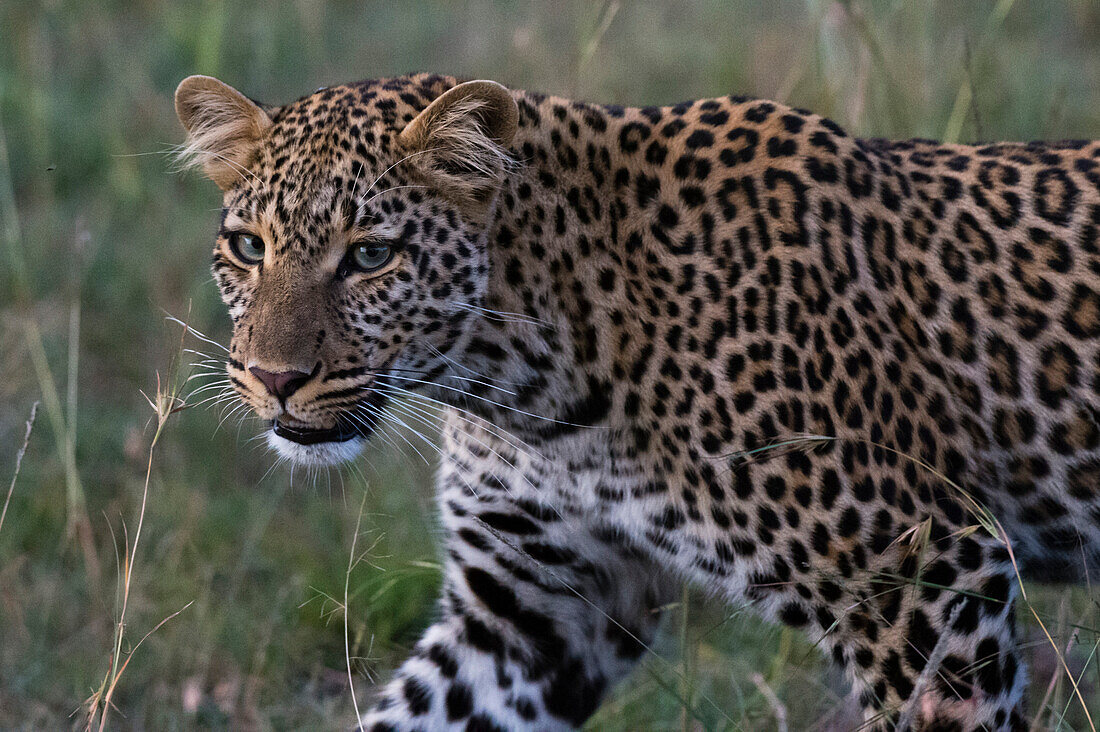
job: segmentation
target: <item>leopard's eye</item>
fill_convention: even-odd
[[[373,272],[388,264],[392,257],[392,249],[389,245],[382,242],[364,242],[353,245],[349,253],[349,258],[352,269],[366,273]]]
[[[256,265],[262,263],[264,256],[265,246],[261,237],[251,234],[240,232],[230,233],[228,238],[231,251],[240,261],[248,265]]]

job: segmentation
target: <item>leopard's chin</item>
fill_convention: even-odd
[[[370,434],[366,427],[339,418],[334,426],[326,428],[313,428],[279,418],[273,421],[267,437],[268,446],[282,457],[297,465],[314,466],[335,465],[352,460],[360,453]]]
[[[367,441],[365,436],[358,434],[341,435],[339,439],[309,441],[300,439],[301,435],[292,435],[293,439],[276,424],[266,434],[268,446],[281,457],[296,465],[309,466],[332,466],[353,460],[361,452]]]

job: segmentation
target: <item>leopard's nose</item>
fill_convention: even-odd
[[[262,382],[269,393],[281,400],[287,399],[302,386],[312,378],[313,374],[295,370],[275,372],[268,371],[259,367],[252,367],[248,369],[256,378]]]

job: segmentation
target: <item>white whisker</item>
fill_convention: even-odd
[[[417,342],[424,344],[433,354],[442,359],[449,364],[464,371],[471,373],[480,378],[490,382],[494,381],[512,386],[523,386],[518,382],[510,381],[489,376],[472,369],[461,364],[445,354],[432,344],[426,341],[421,340]],[[457,375],[454,375],[449,378],[464,378]]]
[[[537,494],[541,493],[540,489],[530,479],[525,472],[487,443],[470,433],[464,433],[467,438],[472,439],[521,476],[525,483]],[[414,407],[396,402],[392,402],[395,408],[402,408],[403,412],[431,427],[439,427],[429,422],[427,418],[418,416],[411,411]],[[551,509],[564,521],[566,517],[559,512],[556,507],[551,505]],[[512,496],[512,491],[505,481],[501,482],[508,494]]]
[[[378,373],[375,378],[394,378],[410,382],[432,386],[464,395],[522,415],[554,423],[573,427],[591,429],[600,429],[598,425],[583,425],[547,417],[509,406],[491,399],[449,386],[430,381],[412,378],[390,373]]]
[[[515,449],[543,461],[548,459],[528,443],[504,429],[487,421],[470,411],[421,394],[386,384],[374,385],[386,391],[391,395],[422,403],[426,403],[442,409],[453,410],[458,417],[468,424],[488,431],[494,436],[504,441]]]
[[[516,322],[529,324],[547,328],[552,328],[553,324],[549,321],[520,313],[504,311],[499,311],[467,303],[456,302],[452,302],[450,306],[484,315],[487,319],[494,320],[501,322]]]
[[[391,413],[384,409],[380,409],[370,404],[359,404],[359,408],[366,412],[384,420],[389,420],[398,424],[422,439],[428,444],[432,443]],[[428,460],[405,435],[397,431],[396,435],[412,448],[426,465],[431,465]]]

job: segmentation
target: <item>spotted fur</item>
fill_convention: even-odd
[[[213,269],[235,326],[228,374],[258,414],[316,428],[355,418],[363,434],[340,446],[272,443],[295,460],[345,459],[383,419],[415,423],[428,404],[445,407],[437,494],[448,537],[440,615],[363,720],[369,729],[569,729],[580,725],[639,657],[677,583],[686,579],[807,633],[849,674],[872,728],[1024,730],[1024,677],[1012,621],[1017,584],[1005,537],[1026,574],[1075,581],[1100,571],[1100,142],[959,145],[855,139],[824,117],[771,102],[731,97],[644,108],[601,106],[438,76],[416,75],[327,88],[283,107],[245,106],[254,139],[218,139],[210,121],[241,101],[227,87],[221,104],[181,88],[177,100],[202,162],[226,192]],[[394,262],[372,277],[340,273],[346,247],[364,235],[393,243]],[[260,267],[245,268],[228,253],[224,233],[242,227],[263,236],[268,250]],[[283,402],[265,392],[248,368],[310,372],[312,379]]]

